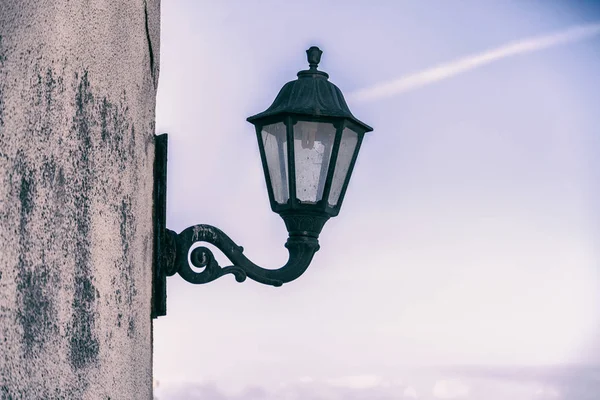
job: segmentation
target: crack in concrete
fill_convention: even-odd
[[[145,0],[144,3],[145,28],[149,51],[150,65],[150,70],[153,82],[156,89],[156,83],[154,59],[154,54],[150,35],[148,14],[147,5],[147,1]]]

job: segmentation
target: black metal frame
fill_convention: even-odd
[[[265,269],[253,263],[243,253],[243,248],[216,227],[201,224],[190,226],[179,233],[166,229],[166,195],[168,138],[167,134],[155,136],[154,185],[154,248],[152,318],[166,315],[166,277],[177,273],[185,280],[194,284],[208,283],[226,274],[232,274],[239,283],[248,278],[264,284],[278,286],[296,279],[306,270],[319,247],[318,237],[326,221],[339,213],[364,135],[373,129],[354,117],[348,107],[339,88],[328,81],[329,74],[316,70],[322,53],[317,47],[311,47],[307,52],[310,69],[298,72],[298,79],[284,85],[272,105],[264,112],[246,119],[255,126],[271,207],[284,220],[289,236],[285,245],[289,253],[289,259],[285,265],[275,270]],[[321,200],[314,204],[304,203],[298,200],[296,193],[294,127],[299,121],[330,123],[334,125],[336,131]],[[286,131],[288,160],[287,182],[289,194],[288,201],[284,204],[276,203],[262,137],[262,128],[273,123],[284,123]],[[344,128],[349,128],[357,134],[357,142],[336,204],[332,207],[328,203]],[[204,246],[194,247],[201,242],[209,243],[217,247],[233,264],[223,267],[218,264],[211,250]]]
[[[152,301],[152,318],[156,317],[166,315],[166,298],[167,294],[166,285],[167,269],[172,263],[173,254],[169,252],[170,246],[166,243],[171,237],[167,234],[166,221],[166,198],[167,168],[168,134],[155,135],[154,182],[153,194],[154,198],[153,221],[154,219],[154,239]]]

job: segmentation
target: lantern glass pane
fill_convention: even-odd
[[[314,204],[322,199],[325,184],[336,131],[335,127],[330,123],[299,121],[294,127],[294,151],[296,186],[296,196],[299,201],[303,203]]]
[[[286,127],[284,123],[280,122],[278,123],[269,125],[262,127],[262,141],[272,187],[274,200],[278,203],[283,204],[287,202],[289,198],[288,179],[288,161],[287,142]]]
[[[358,134],[349,128],[344,128],[337,157],[330,191],[328,201],[329,206],[335,206],[337,205],[344,186],[351,162],[354,153],[358,142]]]

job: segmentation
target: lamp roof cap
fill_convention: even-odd
[[[315,45],[306,50],[309,69],[298,72],[298,79],[285,84],[270,107],[263,112],[247,118],[248,122],[255,123],[262,119],[282,114],[292,114],[300,116],[346,118],[363,128],[367,132],[373,130],[370,126],[354,117],[349,108],[340,89],[328,80],[329,76],[326,72],[317,69],[323,52]]]

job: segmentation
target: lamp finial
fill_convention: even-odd
[[[306,50],[306,51],[310,69],[312,70],[316,70],[320,61],[323,51],[318,48],[319,47],[313,46]]]

